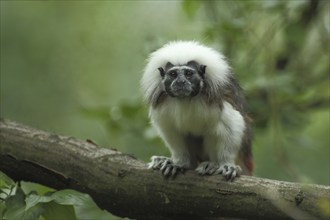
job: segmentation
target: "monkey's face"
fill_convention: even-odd
[[[185,65],[175,66],[168,62],[164,70],[163,68],[159,68],[160,73],[162,77],[165,90],[171,97],[176,97],[180,98],[197,96],[201,90],[203,86],[203,75],[205,70],[205,66],[199,66],[196,62],[192,61]]]

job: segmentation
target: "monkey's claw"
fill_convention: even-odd
[[[241,174],[242,170],[240,167],[232,164],[224,164],[219,166],[221,167],[215,171],[215,174],[220,174],[226,178],[226,180],[228,180],[232,181]]]
[[[165,161],[169,160],[171,159],[166,157],[160,156],[152,156],[151,158],[151,162],[148,163],[148,169],[156,169],[156,170],[160,169],[163,165]]]
[[[215,171],[219,169],[219,165],[213,162],[205,161],[207,162],[202,162],[196,169],[197,173],[200,175],[210,175],[214,174]]]
[[[216,163],[208,161],[204,162],[202,162],[197,168],[196,170],[199,175],[215,175],[220,174],[226,178],[226,180],[228,180],[233,181],[235,177],[238,177],[241,173],[242,171],[240,167],[233,164],[226,164],[220,165]]]
[[[184,172],[184,168],[174,164],[172,160],[172,159],[166,157],[160,156],[153,156],[151,157],[151,161],[148,165],[148,168],[151,169],[160,170],[165,177],[175,177],[177,173],[181,172],[182,173]]]

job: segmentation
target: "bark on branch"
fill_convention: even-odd
[[[136,219],[195,219],[225,217],[231,217],[247,219],[319,219],[326,218],[319,205],[321,201],[329,201],[330,195],[330,186],[308,185],[244,176],[237,179],[233,182],[226,182],[219,176],[211,176],[201,177],[190,171],[172,180],[165,179],[156,171],[148,170],[145,163],[130,155],[106,148],[102,148],[75,138],[62,136],[35,129],[7,120],[0,120],[0,127],[0,170],[17,181],[21,180],[37,182],[57,189],[70,188],[89,193],[98,205],[116,215]]]

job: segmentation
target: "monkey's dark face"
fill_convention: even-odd
[[[165,90],[171,97],[176,97],[180,98],[197,96],[201,90],[203,86],[203,76],[205,72],[205,66],[197,64],[194,60],[184,65],[175,66],[169,63],[165,66],[165,71],[163,68],[159,68],[160,73],[162,77]]]

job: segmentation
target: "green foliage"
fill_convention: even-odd
[[[120,150],[135,155],[139,158],[148,161],[155,151],[156,150],[162,149],[161,154],[169,154],[164,147],[162,142],[155,131],[151,126],[148,119],[148,115],[144,104],[139,101],[137,102],[123,102],[118,105],[110,107],[84,108],[81,109],[81,113],[87,117],[96,120],[102,121],[107,131],[108,136],[114,146],[118,146]]]
[[[198,10],[202,3],[201,1],[183,1],[182,4],[182,9],[187,15],[190,19],[193,19],[195,17]]]
[[[24,185],[26,183],[16,184],[4,174],[0,171],[0,183],[1,181],[0,190],[0,213],[1,219],[8,220],[20,219],[29,220],[40,220],[38,219],[51,220],[66,219],[71,220],[104,219],[118,219],[105,211],[101,211],[93,201],[89,195],[77,192],[78,191],[70,190],[50,191],[43,195],[36,191],[24,191],[20,184]],[[34,186],[34,189],[39,189],[38,187]]]

